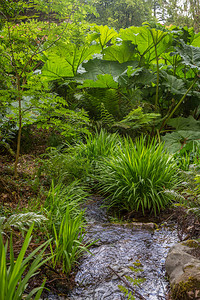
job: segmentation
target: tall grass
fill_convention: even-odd
[[[42,265],[50,259],[50,257],[43,259],[43,255],[45,250],[49,243],[48,241],[38,247],[25,258],[25,254],[31,240],[31,235],[34,225],[32,225],[28,231],[18,257],[14,260],[13,243],[11,237],[10,244],[10,258],[9,265],[7,265],[7,259],[8,241],[4,246],[2,236],[0,233],[0,300],[11,300],[32,299],[33,294],[37,294],[34,299],[39,300],[44,284],[41,287],[33,289],[24,299],[23,294],[27,286],[30,279],[37,274],[37,272]]]
[[[141,210],[145,215],[145,211],[153,212],[155,214],[168,205],[170,200],[170,194],[164,191],[174,188],[178,181],[178,177],[176,165],[167,153],[163,149],[163,144],[158,144],[155,139],[149,140],[142,136],[134,142],[129,138],[124,139],[118,149],[117,155],[111,157],[102,161],[99,167],[100,171],[99,175],[97,175],[100,189],[108,196],[108,207],[117,206],[126,209],[129,211],[135,210],[137,211]]]
[[[47,153],[39,160],[41,165],[38,171],[38,177],[45,176],[47,183],[51,183],[53,179],[55,184],[63,183],[64,184],[69,184],[76,180],[83,180],[87,175],[89,167],[89,164],[86,158],[82,157],[77,157],[75,149],[71,148],[64,151],[54,148],[49,148]]]
[[[81,157],[85,158],[94,166],[97,160],[101,159],[102,158],[107,157],[114,154],[119,143],[119,138],[118,134],[114,133],[115,134],[111,134],[106,131],[102,129],[101,130],[100,132],[96,132],[93,137],[92,135],[87,137],[85,143],[79,144],[77,147],[78,156]]]
[[[51,187],[49,191],[48,195],[44,203],[43,209],[46,216],[48,220],[48,224],[47,224],[49,231],[52,231],[53,227],[54,224],[57,228],[57,226],[61,226],[60,225],[67,209],[71,212],[70,213],[71,217],[76,217],[77,213],[78,215],[80,211],[80,204],[88,197],[88,193],[83,190],[80,185],[78,181],[74,181],[74,182],[67,186],[65,186],[61,183],[54,185],[54,182],[52,181]]]
[[[58,263],[62,263],[62,269],[64,273],[69,273],[79,257],[84,253],[82,252],[88,251],[89,244],[85,245],[83,243],[84,234],[83,233],[85,225],[84,211],[80,207],[81,203],[85,200],[88,195],[79,185],[79,182],[75,181],[68,186],[64,186],[64,185],[60,183],[55,186],[53,182],[47,198],[46,199],[44,205],[44,211],[48,219],[48,223],[47,227],[48,231],[53,238],[53,240],[50,246],[52,254],[56,255],[52,259],[54,267]]]
[[[62,262],[62,268],[65,273],[70,273],[72,266],[76,263],[78,258],[86,251],[88,251],[89,244],[83,244],[84,234],[83,232],[84,228],[84,215],[83,217],[84,212],[82,211],[74,217],[72,219],[71,212],[68,206],[62,220],[59,229],[54,226],[55,245],[55,249],[54,254],[55,254],[54,265],[58,262]]]

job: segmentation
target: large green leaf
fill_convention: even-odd
[[[123,40],[127,40],[132,41],[133,44],[136,45],[139,52],[142,57],[145,57],[146,61],[150,62],[156,58],[155,49],[156,46],[158,58],[171,44],[172,40],[172,39],[171,35],[166,32],[161,31],[154,28],[152,29],[146,26],[142,27],[130,27],[125,29],[121,29],[120,32],[120,36]]]
[[[195,130],[200,132],[200,121],[195,120],[192,116],[187,117],[189,118],[180,117],[169,120],[167,124],[173,127],[177,130],[187,130],[191,131],[191,130],[195,131]]]
[[[200,31],[199,33],[195,35],[191,44],[192,46],[196,47],[200,47]]]
[[[97,79],[96,81],[88,79],[85,80],[83,84],[84,85],[79,85],[78,88],[87,88],[85,87],[94,88],[108,88],[117,89],[118,87],[118,83],[115,81],[114,80],[111,74],[99,74],[98,76],[97,74]]]
[[[187,143],[191,141],[199,140],[200,138],[200,131],[188,130],[181,130],[171,133],[167,133],[164,137],[163,135],[162,139],[165,143],[165,147],[169,152],[174,153],[178,151]]]
[[[200,71],[200,48],[185,44],[182,40],[180,47],[176,47],[176,52],[173,54],[179,54],[182,59],[182,64],[190,68],[195,69],[198,71]]]
[[[81,65],[85,68],[86,72],[77,78],[84,79],[90,79],[95,80],[97,79],[97,75],[102,74],[111,74],[113,77],[115,81],[116,81],[121,74],[125,71],[127,70],[128,66],[133,66],[131,67],[135,68],[138,66],[138,62],[136,61],[122,63],[120,64],[119,62],[115,61],[105,61],[100,59],[94,58],[96,59],[91,60],[86,63],[84,63]]]
[[[98,34],[99,32],[99,36],[97,40],[99,41],[102,48],[103,49],[109,41],[113,38],[118,36],[118,33],[112,28],[110,29],[106,24],[105,26],[101,25],[99,26],[95,26],[94,29]]]
[[[192,116],[187,117],[189,118],[185,118],[181,117],[172,119],[167,124],[177,129],[176,130],[176,131],[172,133],[168,133],[164,136],[162,138],[163,141],[165,141],[165,146],[167,150],[173,153],[178,151],[186,144],[191,141],[199,140],[200,138],[200,121],[195,120]]]
[[[127,72],[125,72],[119,76],[118,81],[119,85],[123,87],[129,87],[131,88],[137,86],[135,85],[151,86],[153,82],[154,84],[156,81],[156,75],[151,71],[144,68],[138,68],[134,69],[134,68],[129,66],[127,70]]]
[[[168,89],[172,94],[176,94],[180,95],[180,94],[184,95],[186,91],[186,89],[184,85],[184,81],[181,79],[176,78],[175,76],[167,74],[166,72],[163,72],[164,77],[165,81],[161,83],[163,84],[162,85],[167,87]]]
[[[123,41],[119,44],[116,44],[108,47],[103,50],[103,58],[106,60],[114,61],[118,61],[119,63],[123,63],[128,61],[132,61],[137,59],[137,55],[135,50],[136,46],[134,45],[129,41]]]
[[[42,70],[42,74],[50,80],[58,79],[62,77],[72,77],[76,75],[78,70],[78,68],[84,60],[88,60],[92,58],[92,56],[96,53],[100,53],[101,49],[99,45],[85,45],[81,47],[76,46],[78,45],[72,44],[62,43],[54,49],[54,51],[46,55],[48,59],[44,66]]]
[[[42,75],[50,81],[53,80],[60,79],[64,77],[73,77],[74,75],[71,65],[68,64],[65,60],[65,59],[60,57],[56,55],[51,55],[53,56],[49,56],[49,58],[42,68]]]

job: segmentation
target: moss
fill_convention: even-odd
[[[192,248],[200,248],[200,243],[196,240],[188,240],[184,242],[183,241],[182,245]]]
[[[186,300],[190,299],[189,295],[194,296],[196,291],[199,291],[198,295],[199,293],[200,295],[200,282],[195,278],[191,276],[187,279],[189,280],[185,282],[182,281],[175,285],[172,289],[172,299],[177,300]],[[197,299],[195,298],[190,298],[193,299]],[[198,296],[200,296],[199,294]]]

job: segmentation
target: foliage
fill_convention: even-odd
[[[45,60],[45,51],[50,51],[51,47],[55,47],[54,51],[56,54],[56,42],[63,38],[67,29],[69,22],[73,20],[74,23],[83,18],[87,11],[92,11],[89,3],[82,4],[81,1],[65,1],[51,1],[51,3],[42,2],[35,0],[31,4],[23,1],[12,2],[3,0],[0,7],[1,18],[3,15],[4,25],[1,30],[0,43],[1,58],[0,71],[0,79],[2,88],[0,91],[0,103],[7,107],[6,116],[13,118],[13,122],[18,125],[18,134],[15,167],[15,177],[17,174],[17,167],[20,151],[22,126],[29,123],[27,119],[34,119],[32,122],[36,121],[37,115],[33,110],[39,106],[41,98],[49,99],[48,83],[41,80],[40,73],[40,68]],[[35,15],[32,19],[25,15],[25,11],[29,12],[32,10],[47,11],[50,17],[51,11],[57,12],[57,17],[64,17],[64,13],[67,13],[68,22],[60,22],[59,26],[55,22],[50,24],[50,18],[47,23],[39,21]],[[74,113],[73,116],[81,120],[80,115]],[[14,109],[14,118],[8,114]],[[65,126],[65,131],[70,127],[71,126]]]
[[[178,181],[177,169],[174,161],[163,149],[165,145],[157,143],[156,139],[149,140],[142,137],[133,142],[130,138],[125,138],[119,147],[116,155],[102,161],[99,167],[100,173],[98,177],[100,190],[107,195],[107,205],[111,207],[115,206],[125,209],[129,211],[134,210],[141,210],[144,215],[146,211],[154,212],[154,215],[170,203],[170,196],[164,192],[167,189],[171,189],[175,187]]]
[[[38,171],[38,176],[45,176],[47,183],[51,184],[52,179],[55,184],[63,183],[64,184],[69,184],[76,180],[84,180],[88,173],[89,168],[89,164],[86,158],[82,157],[77,158],[77,156],[70,152],[65,149],[57,149],[52,147],[47,149],[47,151],[42,157],[41,161],[41,165]]]
[[[7,218],[5,217],[0,217],[0,230],[3,232],[8,230],[12,230],[12,228],[18,229],[21,231],[26,231],[26,228],[31,226],[32,223],[39,225],[43,222],[47,221],[47,219],[42,215],[32,212],[29,212],[25,213],[13,214]]]
[[[54,250],[55,255],[54,264],[58,262],[62,262],[62,270],[67,273],[70,273],[72,266],[76,263],[78,258],[86,251],[88,251],[88,247],[91,245],[90,243],[86,244],[84,242],[84,232],[83,234],[84,221],[83,216],[84,212],[80,211],[77,215],[72,217],[71,210],[68,205],[60,225],[57,230],[54,224],[53,226],[54,230],[55,242],[55,252]]]
[[[39,268],[50,259],[50,257],[43,259],[44,251],[48,245],[49,241],[46,242],[38,247],[33,251],[25,258],[24,257],[31,240],[31,235],[33,228],[33,224],[28,231],[25,239],[19,254],[16,260],[14,258],[12,236],[10,242],[10,255],[9,268],[7,265],[7,260],[8,240],[4,246],[2,236],[0,233],[0,258],[1,266],[0,275],[1,279],[0,284],[0,298],[3,300],[10,299],[17,300],[21,300],[24,292],[27,287],[29,279],[36,275]],[[27,295],[25,299],[31,299],[32,296],[37,293],[34,299],[39,299],[44,286],[44,282],[42,286],[33,290]]]
[[[116,152],[116,148],[119,143],[119,138],[118,134],[114,133],[115,134],[111,134],[106,131],[102,129],[101,128],[100,132],[96,131],[95,135],[91,135],[86,138],[85,143],[78,144],[75,149],[76,149],[78,156],[79,157],[86,158],[94,167],[96,163],[96,162],[103,158],[109,157],[110,156],[114,156]]]
[[[141,26],[143,22],[153,20],[151,9],[152,9],[152,1],[135,0],[131,2],[129,1],[111,0],[113,1],[96,1],[94,4],[97,10],[98,16],[90,15],[88,16],[88,20],[95,23],[99,24],[108,25],[117,28],[117,29],[132,26],[132,25],[137,26]]]
[[[84,244],[83,240],[84,236],[83,230],[84,231],[85,222],[84,217],[84,211],[79,208],[88,195],[80,186],[78,182],[75,181],[66,187],[60,183],[55,186],[52,180],[52,185],[43,207],[43,211],[49,220],[46,226],[47,230],[47,235],[53,236],[53,240],[50,245],[51,251],[54,256],[52,260],[54,267],[59,263],[61,263],[63,272],[69,274],[71,270],[75,263],[77,263],[77,259],[87,250],[90,245],[89,243]]]
[[[162,0],[158,0],[157,3],[157,14],[161,14],[160,18],[166,23],[171,25],[172,24],[180,26],[186,26],[191,27],[192,25],[195,29],[195,31],[199,31],[199,19],[200,11],[199,4],[197,1],[193,0],[184,0],[180,2],[180,1],[176,0],[170,1]]]
[[[200,121],[195,120],[191,115],[187,118],[180,117],[172,119],[167,124],[176,129],[175,130],[174,132],[165,134],[166,135],[162,137],[162,139],[165,143],[165,147],[169,152],[174,153],[181,150],[181,154],[185,153],[183,152],[188,152],[194,149],[194,143],[197,145],[200,138]]]
[[[50,232],[52,232],[54,225],[57,229],[60,226],[62,219],[65,214],[66,210],[68,209],[72,218],[75,218],[80,212],[80,204],[85,200],[88,195],[81,187],[79,184],[79,182],[75,181],[69,185],[65,186],[60,183],[55,186],[54,185],[53,181],[47,197],[45,200],[43,207],[44,212],[48,219],[48,223],[47,226]]]
[[[177,162],[179,168],[185,171],[189,171],[190,167],[195,164],[197,166],[199,166],[200,164],[200,146],[199,141],[190,141],[181,148],[180,151],[175,153],[174,156]]]
[[[124,29],[120,29],[119,33],[105,26],[94,26],[85,38],[85,43],[78,46],[78,48],[75,52],[75,46],[70,44],[62,45],[60,53],[60,61],[65,60],[67,56],[62,54],[65,50],[73,54],[73,60],[75,71],[67,71],[64,63],[55,68],[50,53],[42,71],[42,76],[45,77],[48,66],[52,62],[52,67],[51,72],[58,83],[64,81],[61,86],[65,84],[69,86],[70,77],[73,76],[74,97],[75,96],[74,102],[79,107],[85,108],[88,112],[90,118],[102,121],[103,126],[111,126],[127,117],[130,113],[139,107],[143,107],[146,102],[145,113],[160,113],[164,118],[160,128],[160,132],[165,127],[167,122],[174,116],[182,112],[187,115],[191,106],[186,104],[190,101],[194,110],[199,104],[198,59],[198,35],[191,30],[187,28],[182,29],[177,27],[167,28],[161,25],[152,26],[148,23],[140,27],[131,27]],[[86,62],[80,57],[80,53],[84,53],[86,47],[91,50]],[[79,89],[78,93],[75,92]]]
[[[128,287],[130,282],[131,286],[131,292],[130,290],[129,292],[130,288],[129,286],[128,288],[121,285],[118,285],[119,289],[124,293],[126,297],[128,297],[127,299],[131,300],[135,300],[135,288],[137,287],[144,282],[145,282],[145,278],[140,278],[136,276],[136,274],[142,272],[143,270],[141,267],[141,263],[138,261],[137,261],[132,264],[134,265],[129,267],[132,272],[134,272],[134,276],[130,276],[126,275],[125,278],[126,278],[128,282]]]

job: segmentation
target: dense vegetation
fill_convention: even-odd
[[[65,273],[68,277],[83,252],[88,251],[92,241],[84,240],[85,224],[84,213],[82,206],[92,193],[101,193],[105,198],[105,204],[111,212],[119,211],[121,216],[127,212],[133,216],[137,211],[146,216],[157,215],[166,208],[173,207],[178,203],[200,216],[199,197],[200,182],[199,178],[200,132],[199,110],[200,88],[199,78],[200,64],[200,34],[197,27],[198,11],[195,16],[191,0],[187,16],[189,24],[195,27],[179,27],[175,24],[180,18],[177,9],[172,16],[174,25],[167,26],[156,23],[157,11],[161,13],[161,7],[170,11],[175,2],[170,5],[167,1],[129,1],[95,2],[97,11],[79,1],[69,2],[63,0],[50,2],[32,1],[3,1],[0,5],[0,145],[2,172],[0,174],[0,189],[1,197],[0,226],[2,234],[12,232],[9,244],[10,259],[9,266],[6,261],[8,246],[4,236],[0,236],[0,254],[1,270],[0,291],[1,299],[21,299],[30,278],[42,266],[50,261],[56,273]],[[33,153],[37,152],[27,173],[20,172],[22,154]],[[20,232],[24,233],[29,228],[17,259],[14,259],[15,254],[13,241]],[[30,243],[30,235],[33,234],[35,249],[25,258],[25,253]],[[37,294],[35,299],[39,299],[45,281],[40,289],[33,289],[27,297]],[[26,199],[25,189],[28,189],[30,200]],[[141,13],[134,15],[140,6]],[[187,187],[182,186],[182,182],[187,182]],[[47,256],[41,263],[41,256]],[[23,280],[19,281],[25,270]],[[37,149],[42,145],[42,151]]]

